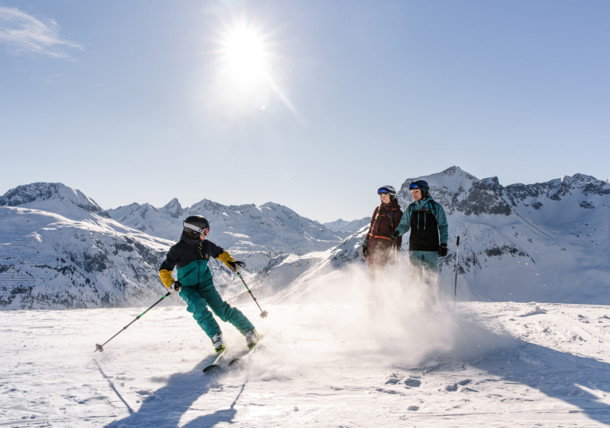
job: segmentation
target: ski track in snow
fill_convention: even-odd
[[[392,294],[372,305],[363,288],[353,284],[350,292],[334,293],[332,287],[316,292],[316,299],[302,295],[297,301],[264,305],[270,316],[261,320],[252,302],[238,305],[265,336],[257,352],[240,366],[204,374],[200,371],[212,356],[210,343],[183,307],[160,304],[106,345],[104,353],[94,352],[96,343],[103,343],[142,312],[143,308],[58,311],[0,311],[1,370],[0,393],[0,426],[122,427],[293,426],[535,426],[590,427],[610,425],[610,306],[470,301],[458,304],[454,314],[451,301],[437,306],[425,306],[411,289],[409,301]],[[230,324],[221,323],[228,343],[229,355],[244,350],[245,341]]]

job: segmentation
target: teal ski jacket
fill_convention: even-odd
[[[409,244],[409,251],[437,251],[441,243],[446,244],[448,241],[448,224],[445,212],[441,205],[428,196],[425,200],[414,201],[406,209],[396,230],[401,236],[411,229]]]
[[[208,264],[210,258],[218,258],[225,250],[206,239],[202,241],[188,237],[187,235],[183,233],[179,242],[171,247],[165,259],[160,268],[161,271],[166,270],[170,272],[177,266],[177,280],[184,286],[193,286],[205,283],[212,280],[212,276]]]

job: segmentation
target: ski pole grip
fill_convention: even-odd
[[[457,246],[459,246],[460,238],[459,234],[458,236],[457,234],[456,245]]]

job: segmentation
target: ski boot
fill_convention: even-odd
[[[247,347],[250,349],[254,348],[257,344],[260,338],[261,338],[260,334],[254,329],[252,330],[248,331],[245,336],[246,337]]]
[[[214,347],[217,354],[222,352],[226,349],[223,343],[222,336],[221,334],[217,334],[213,336],[212,341]]]

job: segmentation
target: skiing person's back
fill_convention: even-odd
[[[222,320],[233,324],[246,338],[248,347],[255,346],[259,338],[254,326],[239,310],[231,306],[222,299],[214,285],[212,276],[208,263],[210,258],[216,258],[221,261],[231,270],[237,273],[243,263],[235,260],[230,254],[206,238],[210,230],[208,221],[203,216],[189,216],[183,223],[183,231],[179,241],[171,247],[165,259],[160,268],[160,276],[163,283],[170,291],[177,292],[187,304],[187,310],[192,313],[194,318],[207,335],[211,339],[216,352],[222,352],[225,348],[220,327],[214,318],[208,307]],[[177,267],[177,281],[173,280],[172,273],[173,269]]]

